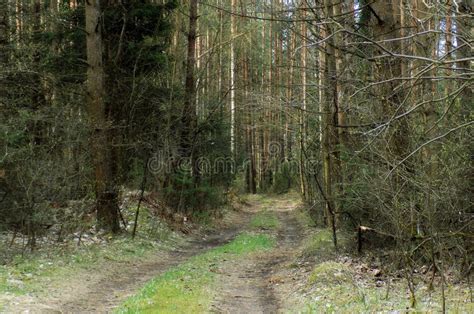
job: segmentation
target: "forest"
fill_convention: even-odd
[[[473,169],[474,0],[0,0],[0,313],[343,313],[414,312],[473,313],[474,242]]]

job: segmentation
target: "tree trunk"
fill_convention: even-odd
[[[472,57],[474,53],[473,48],[472,40],[474,32],[474,22],[472,16],[474,9],[474,5],[472,0],[464,0],[459,3],[459,11],[458,16],[456,19],[458,27],[457,32],[458,39],[457,41],[458,45],[463,45],[459,49],[459,59],[466,59],[457,63],[460,72],[459,74],[463,73],[467,74],[472,73]],[[462,113],[465,118],[469,118],[470,115],[474,97],[472,84],[465,87],[461,94],[462,102]]]
[[[334,128],[337,124],[337,110],[338,106],[337,95],[337,88],[336,57],[333,38],[331,36],[327,41],[324,47],[325,51],[324,60],[323,82],[324,86],[323,95],[323,120],[322,118],[323,132],[322,152],[323,158],[323,175],[324,189],[326,201],[326,216],[328,226],[332,229],[333,235],[333,243],[337,249],[336,224],[336,205],[334,191],[334,179],[336,179],[335,166],[338,157],[335,153],[337,142],[337,133]],[[325,15],[328,20],[332,16],[333,0],[324,0],[325,10]],[[325,37],[329,36],[333,33],[332,24],[326,24],[325,29]]]
[[[300,192],[303,198],[303,199],[307,199],[304,163],[305,162],[304,157],[305,144],[306,132],[306,122],[305,118],[306,112],[306,103],[307,99],[306,92],[307,76],[306,78],[307,54],[306,42],[307,32],[307,28],[305,19],[306,17],[306,12],[305,1],[302,1],[300,6],[301,12],[301,34],[302,38],[301,43],[301,87],[302,85],[301,94],[301,109],[299,113],[299,166],[300,188]]]
[[[342,151],[345,146],[345,133],[346,129],[337,126],[345,125],[345,110],[343,107],[347,102],[344,97],[344,92],[342,79],[345,65],[344,64],[343,52],[341,48],[343,45],[343,37],[341,33],[337,33],[330,41],[335,48],[334,51],[334,73],[330,74],[334,83],[333,90],[333,109],[334,113],[333,118],[333,126],[334,130],[333,135],[333,147],[334,171],[333,175],[335,180],[335,186],[337,193],[335,196],[335,211],[338,213],[343,211],[342,204],[342,199],[344,192],[344,177],[342,159],[341,161]],[[332,13],[337,19],[342,13],[341,5],[343,4],[339,1],[333,1],[332,6]],[[335,27],[331,27],[333,32],[336,32]],[[338,214],[335,214],[335,218],[338,219]]]
[[[452,6],[451,0],[448,0],[446,4],[446,15],[445,36],[445,41],[446,39],[445,48],[445,53],[448,54],[447,59],[448,60],[452,59],[451,51],[453,48],[453,37],[452,35],[453,31],[452,10],[453,4]],[[448,79],[446,83],[445,81],[445,93],[447,94],[450,90],[451,85],[449,80]],[[447,69],[446,72],[449,75],[453,74],[452,73],[451,69]]]
[[[107,118],[105,112],[105,93],[102,42],[102,33],[100,0],[90,0],[86,2],[85,9],[87,40],[87,58],[88,64],[86,89],[87,87],[87,106],[91,127],[91,145],[95,178],[95,183],[96,203],[98,227],[115,233],[119,231],[118,194],[115,179],[113,175],[113,169],[111,153],[110,131],[112,127],[112,123]]]
[[[197,31],[198,9],[198,0],[191,0],[189,10],[189,26],[187,48],[186,76],[185,81],[185,98],[182,118],[181,157],[188,158],[192,165],[192,174],[196,184],[199,177],[196,160],[195,135],[197,125],[196,108],[196,88],[194,71],[196,63],[196,45]]]
[[[0,65],[3,66],[7,65],[9,58],[9,30],[9,10],[8,1],[2,1],[0,4]]]
[[[290,42],[288,46],[287,58],[289,63],[289,68],[287,80],[287,100],[285,110],[285,119],[284,142],[284,150],[286,150],[286,155],[288,159],[291,155],[292,145],[290,130],[290,127],[292,123],[290,112],[290,108],[292,108],[293,104],[293,99],[294,67],[294,55],[296,47],[296,35],[293,31],[289,39]]]
[[[36,87],[32,96],[32,102],[34,110],[39,110],[45,107],[44,79],[41,70],[41,57],[39,51],[35,51],[33,54],[33,63],[36,70],[35,72]],[[32,41],[40,46],[41,26],[41,0],[34,0],[32,10],[33,17],[32,34]],[[38,120],[33,122],[31,130],[32,136],[33,137],[32,144],[36,146],[41,145],[46,137],[47,129],[44,120]]]
[[[19,46],[20,45],[21,45],[23,34],[23,5],[22,0],[16,0],[15,10],[16,20],[16,40]]]
[[[231,117],[230,126],[230,142],[231,154],[234,155],[235,151],[235,46],[234,39],[236,32],[236,21],[235,17],[236,11],[236,0],[231,0],[231,30],[230,53],[230,113]]]
[[[371,18],[371,23],[375,40],[388,40],[400,37],[400,27],[401,23],[399,9],[402,0],[395,0],[385,1],[377,0],[370,5],[377,16]],[[399,107],[404,100],[405,96],[404,90],[399,88],[397,80],[394,80],[382,85],[379,89],[381,113],[384,119],[388,119],[395,114],[402,114],[405,108]],[[387,158],[401,159],[408,150],[408,127],[406,119],[400,119],[391,123],[389,131],[387,135],[389,139],[387,154]],[[387,81],[401,76],[402,72],[402,59],[392,57],[390,58],[384,58],[377,62],[375,72],[375,79],[378,81]],[[394,41],[386,44],[391,51],[401,51],[400,41]],[[376,48],[375,54],[380,54],[385,53]]]

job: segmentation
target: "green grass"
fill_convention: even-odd
[[[425,282],[418,280],[416,293],[417,305],[415,309],[410,309],[410,295],[408,291],[406,281],[400,278],[391,283],[388,290],[386,285],[387,279],[377,285],[379,279],[368,274],[358,274],[349,266],[334,259],[336,255],[333,248],[331,231],[322,229],[316,232],[303,243],[302,255],[316,257],[317,263],[307,278],[304,305],[295,312],[304,313],[385,313],[391,312],[434,313],[441,312],[441,292],[439,287],[434,291],[429,291]],[[474,303],[469,302],[470,294],[468,286],[456,285],[446,288],[446,297],[447,309],[449,313],[474,313]],[[349,238],[343,235],[338,235],[341,246],[347,245]]]
[[[410,299],[406,283],[402,280],[392,283],[390,290],[385,286],[377,287],[374,280],[357,280],[354,274],[345,265],[335,262],[331,262],[321,266],[317,266],[309,278],[308,283],[311,287],[310,291],[307,295],[306,305],[297,312],[306,313],[400,313],[404,312],[417,313],[441,313],[441,292],[439,288],[434,291],[428,291],[426,284],[420,282],[416,293],[417,303],[415,308],[410,308]],[[448,287],[446,292],[447,313],[474,313],[474,303],[469,303],[469,287],[456,285]]]
[[[117,313],[197,313],[208,312],[213,295],[212,290],[210,288],[216,275],[213,271],[220,261],[231,258],[237,258],[249,253],[270,248],[274,245],[274,241],[266,235],[260,235],[242,234],[229,243],[192,258],[187,262],[171,269],[151,281],[142,289],[140,293],[126,301]]]
[[[106,245],[96,244],[91,244],[84,246],[77,247],[77,245],[72,243],[63,246],[42,248],[37,252],[28,254],[23,257],[17,256],[8,264],[0,267],[0,294],[7,293],[11,293],[17,295],[21,295],[34,292],[41,292],[45,286],[45,282],[48,282],[48,286],[52,282],[65,280],[81,269],[93,269],[111,261],[124,262],[128,261],[151,254],[160,249],[166,249],[167,245],[162,243],[143,238],[137,238],[134,240],[128,237],[118,237],[110,240]]]
[[[299,224],[305,228],[308,229],[313,229],[317,227],[317,225],[315,221],[311,218],[309,213],[307,209],[299,207],[296,211],[296,218]]]
[[[305,240],[302,247],[301,254],[306,257],[315,256],[321,259],[333,256],[334,248],[332,240],[332,233],[327,229],[317,229],[315,233],[306,239]]]
[[[142,207],[139,222],[137,237],[133,240],[129,235],[109,236],[106,242],[96,243],[87,241],[81,245],[77,246],[77,240],[68,240],[67,242],[57,243],[53,241],[41,245],[33,252],[26,251],[23,257],[19,247],[5,248],[4,255],[6,265],[0,265],[0,294],[8,293],[18,295],[41,292],[45,286],[66,280],[81,270],[96,269],[111,261],[126,262],[155,253],[159,250],[166,250],[185,240],[169,229],[165,223],[157,219],[152,219],[147,207]],[[123,213],[128,221],[133,220],[135,213],[134,206],[125,209]]]
[[[352,277],[350,268],[344,264],[336,262],[330,261],[326,261],[315,266],[309,277],[309,284],[342,284],[348,282],[350,282]]]
[[[280,227],[280,222],[277,217],[275,213],[271,211],[263,211],[258,213],[251,219],[250,224],[251,228],[256,229],[265,229],[267,230],[276,229]]]

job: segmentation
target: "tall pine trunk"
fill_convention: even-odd
[[[197,24],[198,16],[198,0],[193,0],[190,2],[189,15],[189,27],[187,39],[187,58],[185,80],[185,94],[184,105],[182,115],[182,127],[180,153],[181,157],[188,159],[191,163],[191,168],[194,184],[198,184],[199,178],[199,172],[197,166],[197,155],[195,141],[197,124],[196,105],[196,86],[195,77],[196,55]]]
[[[110,131],[112,127],[112,123],[107,119],[105,111],[105,91],[103,62],[102,33],[100,0],[90,0],[85,3],[85,9],[87,41],[87,60],[88,64],[86,90],[87,88],[87,108],[91,125],[91,145],[95,184],[96,203],[98,227],[115,233],[119,231],[118,196],[116,184],[113,169],[111,151]]]
[[[234,39],[236,32],[236,21],[235,17],[236,11],[236,0],[231,0],[231,30],[230,53],[230,114],[231,118],[230,125],[230,149],[233,156],[235,152],[235,69],[235,46]]]
[[[337,248],[336,226],[336,205],[334,191],[334,182],[337,177],[336,171],[337,161],[336,147],[338,142],[336,128],[338,118],[337,113],[338,106],[337,91],[336,55],[334,47],[334,41],[332,37],[328,37],[324,47],[325,51],[324,59],[323,82],[324,86],[323,95],[323,104],[322,135],[323,139],[322,146],[323,168],[323,174],[324,190],[326,202],[326,216],[328,226],[332,229],[334,246]],[[325,15],[328,20],[333,14],[332,12],[333,4],[332,0],[324,0],[325,10]],[[331,36],[334,30],[331,24],[325,24],[325,37]]]
[[[301,94],[301,106],[299,114],[299,167],[300,189],[301,194],[303,199],[307,198],[307,191],[305,176],[305,170],[304,165],[305,161],[304,156],[305,145],[306,131],[306,122],[305,118],[306,112],[306,103],[307,99],[306,90],[307,79],[306,75],[307,57],[306,39],[307,35],[307,28],[305,19],[306,17],[306,12],[305,1],[302,1],[300,6],[301,12],[301,29],[300,29],[302,38],[301,45],[301,65],[301,87],[302,85]]]

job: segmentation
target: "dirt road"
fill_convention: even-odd
[[[72,278],[60,283],[55,283],[48,287],[44,287],[45,295],[23,296],[13,300],[5,312],[27,313],[101,313],[110,312],[130,296],[134,294],[148,281],[169,269],[186,261],[191,257],[231,241],[236,235],[249,228],[249,222],[252,216],[268,206],[257,202],[232,215],[231,222],[219,231],[202,237],[198,237],[173,252],[161,252],[145,259],[131,263],[110,262],[97,271],[80,271]],[[276,234],[277,245],[275,249],[259,253],[242,262],[227,261],[222,265],[223,271],[218,282],[219,288],[211,310],[220,313],[275,313],[282,307],[276,286],[281,291],[281,287],[292,284],[287,279],[279,278],[279,274],[291,257],[301,238],[301,231],[293,211],[295,204],[282,198],[270,207],[274,211],[280,222],[280,228],[268,232]]]
[[[212,311],[219,313],[277,313],[287,306],[285,298],[291,291],[294,284],[294,279],[287,276],[288,265],[293,261],[295,253],[302,239],[302,229],[297,220],[294,212],[295,206],[289,202],[281,201],[271,206],[280,221],[280,226],[277,231],[277,244],[275,249],[253,255],[244,261],[229,261],[223,265],[218,289],[219,293],[214,300]]]

